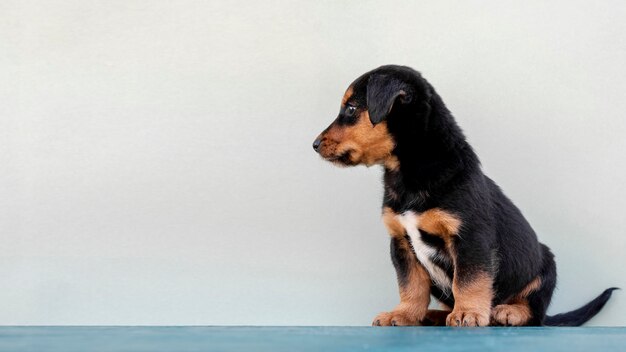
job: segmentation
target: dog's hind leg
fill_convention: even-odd
[[[521,292],[516,295],[504,304],[499,305],[493,308],[492,313],[492,322],[494,325],[515,326],[539,326],[543,324],[547,308],[550,303],[556,283],[556,266],[552,254],[547,247],[543,246],[543,263],[540,274],[523,288]]]

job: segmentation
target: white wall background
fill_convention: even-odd
[[[337,169],[317,158],[310,145],[314,138],[336,115],[342,94],[351,81],[365,71],[386,63],[407,64],[423,72],[443,96],[481,157],[486,173],[495,179],[523,211],[541,238],[556,253],[560,277],[551,313],[575,308],[610,286],[625,287],[626,133],[626,4],[621,1],[549,1],[396,2],[348,1],[302,2],[278,1],[4,1],[0,8],[0,324],[226,324],[367,325],[377,313],[397,304],[395,274],[388,255],[388,237],[379,218],[381,171],[376,168]],[[625,325],[626,297],[619,291],[592,325]]]

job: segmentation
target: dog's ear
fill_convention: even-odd
[[[393,108],[397,100],[400,103],[408,103],[411,99],[407,85],[396,78],[383,74],[374,74],[368,78],[366,101],[370,120],[374,126],[375,125],[385,120]]]

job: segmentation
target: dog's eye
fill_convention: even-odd
[[[347,106],[345,110],[345,115],[349,117],[353,117],[355,115],[356,111],[356,107],[352,106]]]

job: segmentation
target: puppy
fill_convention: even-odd
[[[545,315],[556,284],[556,265],[550,249],[539,242],[534,231],[516,206],[507,198],[496,184],[482,172],[478,158],[451,114],[431,85],[416,71],[408,67],[391,65],[380,67],[364,74],[351,84],[343,97],[338,117],[314,140],[313,147],[324,159],[341,166],[366,165],[381,165],[384,169],[384,196],[382,208],[382,218],[391,238],[391,257],[396,270],[401,301],[392,311],[379,314],[372,323],[377,326],[410,325],[486,326],[491,325],[524,326],[550,325],[575,326],[583,324],[600,311],[616,288],[609,288],[592,301],[577,310],[553,316]],[[446,309],[438,311],[427,310],[432,294]]]

